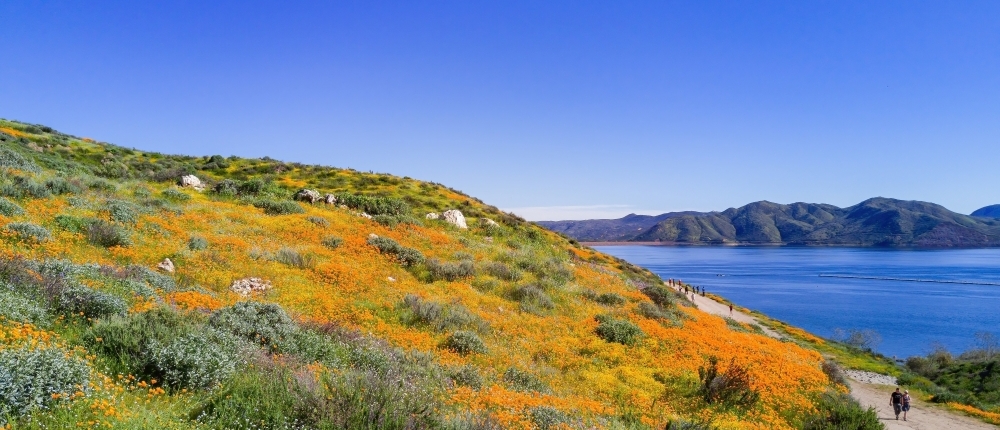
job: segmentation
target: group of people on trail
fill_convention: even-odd
[[[910,395],[908,394],[908,390],[904,390],[901,394],[899,386],[891,395],[890,400],[890,404],[893,408],[897,421],[901,412],[903,413],[903,420],[906,421],[906,416],[907,412],[910,408]]]

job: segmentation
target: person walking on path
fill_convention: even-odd
[[[729,308],[730,316],[732,316],[733,312],[733,305],[731,304],[730,303]]]
[[[903,395],[898,387],[891,395],[890,400],[891,407],[892,406],[897,420],[899,419],[899,415],[902,410],[903,400]],[[905,414],[904,419],[905,421]]]
[[[909,394],[908,395],[908,390],[904,390],[904,393],[902,397],[902,405],[901,409],[903,413],[903,420],[905,421],[907,420],[906,416],[907,412],[910,408],[910,403],[911,398]]]

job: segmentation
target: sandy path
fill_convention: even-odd
[[[957,413],[947,410],[942,406],[913,399],[912,407],[907,416],[908,421],[896,420],[888,398],[896,386],[868,384],[852,379],[850,383],[851,395],[860,402],[862,406],[875,408],[881,422],[885,424],[887,430],[904,429],[933,430],[981,430],[996,430],[997,427]],[[695,294],[688,294],[689,299],[693,301],[698,309],[711,314],[730,317],[737,321],[757,325],[769,336],[781,339],[781,334],[761,325],[752,316],[734,309],[730,314],[729,306],[706,297]]]
[[[850,380],[851,394],[865,407],[874,407],[881,422],[885,425],[887,430],[906,429],[931,430],[951,429],[990,430],[996,430],[997,427],[945,409],[939,405],[927,403],[913,398],[912,408],[907,414],[907,421],[902,421],[902,414],[897,422],[893,410],[889,403],[889,396],[896,387],[894,386],[868,384]]]

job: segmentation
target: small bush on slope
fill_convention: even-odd
[[[803,430],[837,430],[841,429],[864,430],[880,430],[884,428],[877,415],[876,411],[870,407],[865,409],[855,400],[848,395],[840,392],[830,391],[823,395],[818,404],[818,411],[804,423]]]
[[[132,244],[129,232],[120,226],[101,220],[96,220],[88,224],[86,231],[87,238],[90,243],[107,248],[117,247],[127,247]]]
[[[166,343],[150,342],[150,365],[161,376],[167,385],[177,388],[209,388],[217,385],[236,372],[243,361],[240,357],[241,346],[238,340],[230,335],[209,329],[203,329],[181,335]]]
[[[220,330],[265,347],[272,351],[287,351],[291,348],[289,344],[298,328],[285,311],[278,304],[265,304],[257,302],[246,301],[215,311],[209,319],[209,325]]]
[[[9,217],[18,216],[24,214],[24,210],[18,205],[5,198],[0,197],[0,214]]]
[[[393,255],[398,259],[403,266],[407,267],[411,267],[423,262],[424,258],[423,254],[414,249],[402,246],[393,239],[384,237],[373,237],[367,240],[369,244],[377,248],[381,253]]]
[[[474,353],[482,354],[487,352],[487,348],[481,339],[474,332],[468,331],[456,331],[447,338],[444,344],[445,347],[461,355],[468,355]]]
[[[5,228],[16,236],[21,241],[26,242],[39,243],[47,241],[51,239],[51,235],[49,231],[43,227],[34,224],[21,222],[9,223]]]
[[[0,349],[0,424],[6,424],[6,418],[21,416],[37,408],[43,408],[55,402],[60,397],[65,398],[82,389],[87,391],[90,377],[90,369],[84,361],[61,349],[51,347],[39,349],[20,348],[10,349]]]
[[[640,340],[643,335],[642,331],[639,327],[627,320],[616,319],[605,315],[599,315],[597,318],[599,324],[596,330],[597,334],[606,341],[618,343],[630,346],[634,345]]]

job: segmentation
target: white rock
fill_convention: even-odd
[[[499,226],[499,224],[491,219],[487,218],[482,218],[481,217],[480,222],[484,223],[487,226]]]
[[[333,194],[326,194],[324,199],[324,203],[327,204],[336,204],[337,199],[336,198]]]
[[[364,212],[357,214],[361,217],[368,219],[373,219],[373,216],[370,215]]]
[[[174,273],[175,269],[174,263],[168,258],[166,258],[156,266],[158,269],[168,273]]]
[[[189,187],[193,188],[198,191],[201,191],[205,188],[203,183],[201,182],[199,178],[194,175],[183,175],[180,180],[180,186],[185,187]]]
[[[368,236],[369,239],[377,239],[379,236],[373,233],[370,233]]]
[[[438,213],[434,212],[430,212],[425,215],[425,218],[428,219],[432,220],[436,220],[440,218],[440,216]]]
[[[392,277],[387,277],[387,280],[390,282],[396,282],[396,279]]]
[[[458,210],[453,209],[445,212],[443,214],[444,219],[448,222],[460,228],[464,229],[468,229],[465,219],[464,215]]]
[[[349,208],[345,205],[342,204],[340,205],[339,206],[340,209],[345,209],[345,210]]]
[[[305,201],[311,203],[315,203],[321,200],[322,197],[318,191],[309,189],[302,189],[295,194],[295,199],[301,201]]]
[[[230,287],[230,290],[244,297],[246,297],[254,293],[262,292],[272,288],[270,282],[259,278],[250,277],[234,281]]]

